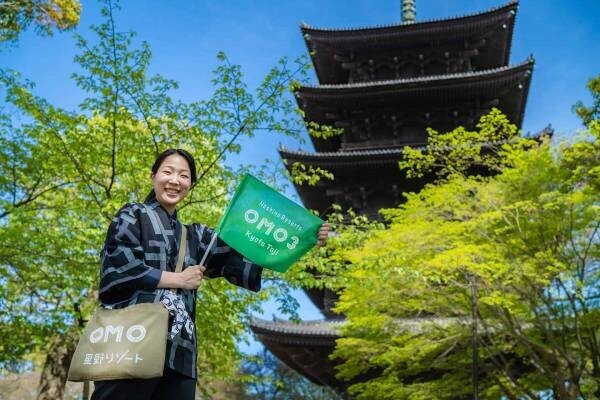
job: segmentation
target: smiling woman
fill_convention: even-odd
[[[194,157],[183,149],[168,149],[158,156],[151,170],[152,189],[144,203],[127,204],[118,213],[109,227],[102,254],[100,290],[100,299],[103,305],[114,308],[123,308],[133,304],[161,302],[170,313],[163,377],[147,379],[120,379],[95,382],[95,390],[91,399],[193,399],[195,395],[197,342],[195,332],[196,292],[203,278],[223,277],[232,283],[252,291],[260,291],[262,267],[247,260],[219,238],[214,246],[209,245],[214,230],[200,224],[184,225],[178,221],[176,207],[187,195],[197,181]],[[184,243],[183,269],[176,273],[176,268],[180,243]],[[198,264],[207,251],[209,256],[203,266]],[[187,234],[187,241],[183,240],[182,230]]]
[[[176,204],[182,200],[196,183],[196,174],[195,161],[191,155],[186,151],[181,149],[168,149],[159,156],[152,167],[151,179],[154,187],[146,199],[147,202],[155,198],[170,214],[174,213]]]

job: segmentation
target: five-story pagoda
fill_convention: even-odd
[[[318,85],[301,87],[294,93],[306,120],[343,129],[343,134],[327,139],[311,138],[316,152],[294,151],[282,148],[278,151],[288,167],[296,162],[328,170],[334,174],[335,180],[321,179],[317,186],[295,185],[306,207],[323,213],[334,203],[377,219],[379,209],[396,206],[402,199],[402,193],[418,191],[427,180],[407,179],[398,167],[404,145],[419,148],[427,145],[426,127],[431,127],[439,131],[448,131],[460,125],[473,129],[479,117],[494,107],[499,108],[516,126],[521,127],[533,66],[531,58],[517,65],[509,66],[510,49],[518,2],[514,1],[492,10],[460,17],[415,23],[414,0],[403,0],[403,24],[376,27],[343,29],[316,28],[303,24],[301,29],[319,81]],[[343,394],[348,384],[335,378],[334,364],[328,358],[338,337],[337,330],[344,318],[330,311],[338,297],[328,290],[306,290],[309,296],[327,319],[296,324],[290,322],[254,320],[251,328],[260,341],[281,360],[314,382],[329,386]]]

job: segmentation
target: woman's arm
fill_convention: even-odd
[[[261,283],[262,267],[249,261],[219,238],[210,249],[207,248],[215,231],[200,224],[191,224],[189,233],[195,236],[196,249],[189,249],[196,252],[196,259],[201,260],[206,250],[210,251],[206,264],[206,270],[204,274],[207,278],[223,277],[231,283],[249,290],[257,292],[261,287]]]
[[[101,256],[101,272],[99,294],[101,301],[106,304],[114,304],[128,299],[135,290],[143,290],[152,291],[156,289],[161,277],[161,270],[144,264],[144,252],[141,242],[141,225],[136,212],[137,208],[136,204],[126,204],[117,214],[109,226]]]
[[[181,289],[194,290],[198,288],[203,277],[203,274],[206,268],[200,265],[193,266],[189,266],[181,272],[177,273],[177,272],[162,271],[160,279],[157,286],[159,288]]]

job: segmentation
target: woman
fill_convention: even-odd
[[[164,375],[160,378],[144,379],[127,379],[96,382],[92,400],[113,399],[194,399],[196,376],[196,340],[194,324],[196,290],[204,277],[223,277],[234,284],[252,291],[260,291],[262,267],[251,263],[220,240],[209,249],[209,258],[205,265],[198,265],[208,247],[213,231],[201,224],[183,225],[178,221],[176,207],[187,195],[196,182],[195,161],[189,153],[180,149],[169,149],[158,156],[152,168],[151,178],[153,189],[144,203],[127,204],[118,213],[109,227],[102,253],[100,291],[100,299],[103,305],[117,308],[139,303],[162,301],[174,317],[170,319]],[[182,228],[187,230],[188,240],[182,273],[174,273],[178,252],[178,244]],[[324,244],[330,227],[325,223],[318,232],[319,245]],[[179,289],[179,296],[175,296],[169,289]]]

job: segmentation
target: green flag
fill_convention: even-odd
[[[317,244],[317,232],[323,221],[300,206],[290,200],[249,174],[246,174],[237,189],[228,207],[217,228],[218,236],[242,255],[258,265],[280,272],[284,272],[296,261]]]

